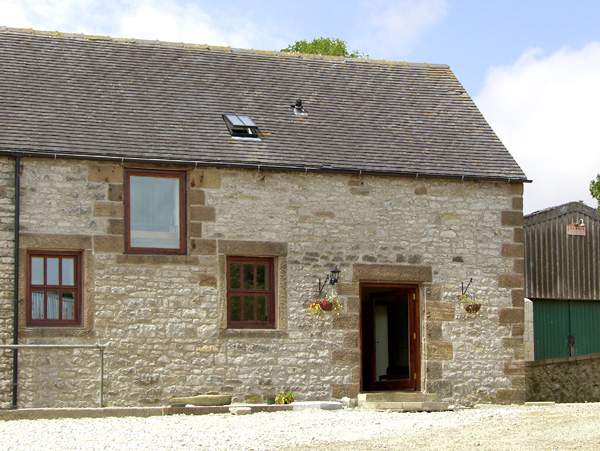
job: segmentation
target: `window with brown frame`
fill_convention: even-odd
[[[150,170],[137,170],[127,169],[125,173],[125,220],[126,252],[135,253],[167,253],[186,254],[185,228],[185,172]]]
[[[67,251],[62,252],[50,251],[28,251],[27,258],[27,326],[77,326],[81,324],[82,294],[82,253]]]
[[[227,284],[228,328],[275,328],[274,290],[274,263],[273,258],[231,257],[227,258]]]

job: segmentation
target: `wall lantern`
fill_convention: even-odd
[[[321,278],[320,277],[318,281],[319,287],[319,294],[320,296],[322,292],[326,285],[329,280],[329,285],[334,285],[338,283],[340,270],[336,264],[333,268],[330,272],[330,274],[328,274],[323,282],[321,282]]]

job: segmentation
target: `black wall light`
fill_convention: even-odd
[[[318,282],[319,286],[319,294],[320,296],[322,292],[326,285],[329,280],[329,285],[334,285],[338,283],[339,275],[340,271],[337,265],[334,265],[333,269],[330,272],[330,274],[328,274],[323,282],[321,282],[321,278],[320,277]]]

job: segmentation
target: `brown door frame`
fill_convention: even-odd
[[[359,284],[359,302],[360,308],[359,312],[360,332],[361,377],[360,384],[361,391],[373,391],[373,386],[374,381],[370,381],[366,387],[364,374],[365,350],[364,324],[363,297],[365,294],[364,288],[389,288],[389,291],[400,290],[405,290],[409,292],[409,328],[411,335],[410,345],[411,353],[410,363],[413,383],[410,388],[395,388],[392,383],[387,389],[384,384],[378,383],[381,390],[394,390],[419,391],[421,384],[421,359],[420,308],[419,285],[415,284],[363,282]],[[369,366],[373,367],[374,363],[372,361]],[[369,360],[373,360],[372,356],[369,356]],[[411,303],[410,297],[414,297]],[[372,355],[374,349],[370,349]]]

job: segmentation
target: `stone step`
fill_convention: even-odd
[[[407,392],[396,392],[390,391],[388,392],[374,392],[362,393],[358,395],[358,403],[359,407],[372,408],[376,408],[376,404],[383,402],[415,402],[419,403],[430,402],[438,402],[438,395],[435,393]]]

